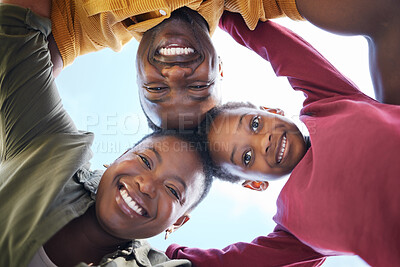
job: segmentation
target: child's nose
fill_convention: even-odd
[[[272,134],[268,133],[264,135],[261,139],[261,145],[260,143],[261,150],[261,152],[264,156],[270,148],[271,144],[271,142]]]

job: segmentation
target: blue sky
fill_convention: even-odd
[[[138,44],[134,39],[121,52],[116,53],[108,49],[80,57],[70,66],[65,69],[56,81],[65,107],[79,129],[96,133],[93,148],[94,156],[91,162],[93,169],[102,169],[103,163],[110,163],[150,131],[139,104],[136,81],[135,57]],[[275,225],[272,218],[276,210],[276,199],[287,178],[270,183],[270,187],[264,192],[255,192],[243,189],[237,185],[216,181],[209,195],[192,214],[191,220],[183,227],[171,235],[165,242],[162,234],[149,240],[154,247],[163,250],[172,242],[191,247],[210,248],[222,248],[232,243],[241,241],[249,242],[260,235],[266,235],[272,231]],[[238,45],[225,33],[218,29],[213,37],[216,48],[223,61],[224,71],[224,79],[222,83],[222,96],[224,102],[232,100],[249,101],[259,105],[283,108],[287,116],[294,120],[306,134],[306,129],[298,120],[298,114],[304,99],[302,93],[293,91],[285,78],[277,78],[268,63],[262,60],[252,52]],[[369,75],[367,42],[361,37],[344,37],[327,33],[306,22],[295,22],[285,19],[279,19],[275,21],[292,29],[312,44],[344,74],[357,84],[363,92],[373,97],[373,90]],[[327,260],[324,266],[367,266],[364,262],[355,256],[345,256],[343,257],[333,257]]]

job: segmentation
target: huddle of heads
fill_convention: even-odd
[[[137,56],[137,66],[140,103],[155,133],[146,137],[135,146],[126,152],[107,168],[99,186],[96,204],[96,209],[100,223],[113,235],[125,238],[146,238],[157,234],[172,226],[177,229],[188,220],[190,211],[208,194],[213,177],[232,182],[247,181],[270,180],[290,173],[305,154],[306,148],[303,136],[295,124],[271,109],[259,109],[249,103],[231,103],[220,105],[218,86],[222,73],[221,65],[209,35],[209,31],[206,21],[197,13],[185,7],[172,13],[171,17],[144,34],[139,46]],[[117,209],[125,211],[122,216]]]

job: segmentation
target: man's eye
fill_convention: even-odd
[[[146,90],[148,90],[150,92],[159,92],[164,90],[168,88],[167,87],[163,87],[159,86],[161,87],[156,87],[144,86]]]
[[[207,84],[205,85],[193,85],[188,87],[191,89],[199,90],[207,88],[209,85]]]
[[[169,186],[167,186],[168,190],[170,190],[170,192],[178,199],[176,200],[180,200],[180,199],[179,195],[175,189]]]
[[[247,165],[250,163],[252,156],[252,154],[251,150],[248,151],[243,154],[243,162],[245,166],[249,166]]]
[[[151,165],[149,161],[146,157],[139,155],[139,156],[144,164],[146,165],[149,170],[151,170]]]
[[[258,129],[260,122],[260,118],[257,116],[258,117],[254,117],[251,121],[251,127],[252,131],[256,132]]]

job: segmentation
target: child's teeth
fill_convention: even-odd
[[[282,147],[280,152],[278,156],[278,163],[280,163],[283,157],[284,152],[285,152],[286,143],[287,139],[286,141],[286,136],[284,136],[282,140]]]

